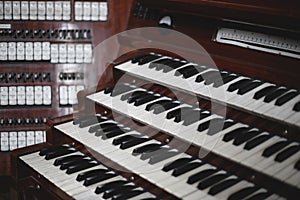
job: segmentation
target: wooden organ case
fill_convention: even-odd
[[[116,60],[109,58],[98,61],[99,68],[106,70],[97,87],[85,90],[79,94],[79,113],[47,121],[47,143],[15,151],[12,158],[14,169],[13,179],[20,198],[41,198],[44,194],[59,199],[261,199],[297,199],[300,193],[300,155],[299,132],[300,128],[299,59],[300,48],[298,3],[273,1],[260,2],[228,0],[214,1],[167,0],[163,1],[138,0],[132,1],[127,31],[117,35],[120,48],[112,51],[119,51],[119,56]],[[182,32],[200,44],[202,48],[190,45],[189,40],[181,40]]]

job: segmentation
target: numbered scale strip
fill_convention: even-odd
[[[296,187],[300,188],[300,175],[299,171],[300,159],[300,144],[295,141],[291,141],[247,125],[209,112],[161,95],[129,84],[121,84],[87,96],[89,100],[123,115],[125,115],[173,136],[195,145],[213,152],[221,156],[257,171]]]
[[[56,129],[76,140],[88,147],[148,181],[181,199],[232,199],[254,199],[259,197],[269,199],[284,199],[284,198],[257,186],[223,170],[201,160],[179,151],[158,141],[120,124],[104,116],[98,115],[93,116],[81,116],[73,121],[55,126]]]

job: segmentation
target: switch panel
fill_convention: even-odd
[[[75,1],[74,9],[75,15],[75,20],[78,21],[107,21],[108,19],[108,3],[106,2],[99,2],[93,1],[95,2],[85,1]]]
[[[84,87],[83,85],[61,85],[59,88],[59,100],[60,106],[71,106],[75,104],[77,104],[77,93],[85,88]]]

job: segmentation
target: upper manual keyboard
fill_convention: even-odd
[[[115,68],[134,76],[167,86],[168,87],[177,89],[217,101],[224,102],[234,107],[245,110],[267,117],[288,123],[300,127],[300,94],[298,90],[289,88],[264,81],[236,74],[226,71],[207,67],[170,57],[158,54],[150,53],[150,54],[137,57],[120,65],[115,66]]]

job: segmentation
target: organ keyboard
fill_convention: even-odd
[[[79,113],[47,121],[47,143],[14,152],[12,159],[16,166],[13,177],[19,197],[42,198],[44,193],[56,199],[228,199],[232,200],[237,199],[296,199],[300,193],[300,145],[299,141],[300,119],[299,115],[300,109],[299,82],[297,78],[299,60],[294,50],[295,56],[289,56],[289,48],[297,49],[289,41],[298,41],[299,29],[294,25],[299,23],[299,15],[293,12],[296,5],[288,6],[279,2],[265,5],[248,1],[241,3],[235,0],[217,1],[195,1],[167,0],[159,3],[148,0],[137,0],[132,2],[128,31],[116,36],[121,48],[112,50],[121,56],[98,59],[99,71],[105,71],[99,79],[97,87],[84,90],[79,95]],[[215,38],[219,31],[228,29],[254,35],[237,41],[252,41],[250,50],[232,42],[219,42]],[[200,44],[206,52],[192,47],[177,38],[172,38],[174,30],[186,34]],[[280,38],[287,37],[288,45],[260,40],[254,36],[260,34],[272,38]],[[266,48],[277,46],[286,53],[277,55]],[[260,43],[266,44],[260,52],[261,46],[252,47]],[[257,22],[251,16],[261,17],[261,21]],[[65,94],[62,105],[69,102]],[[158,27],[153,29],[142,29],[147,26]],[[294,13],[285,17],[284,12]],[[77,2],[76,6],[88,6]],[[132,31],[131,28],[141,28]]]

